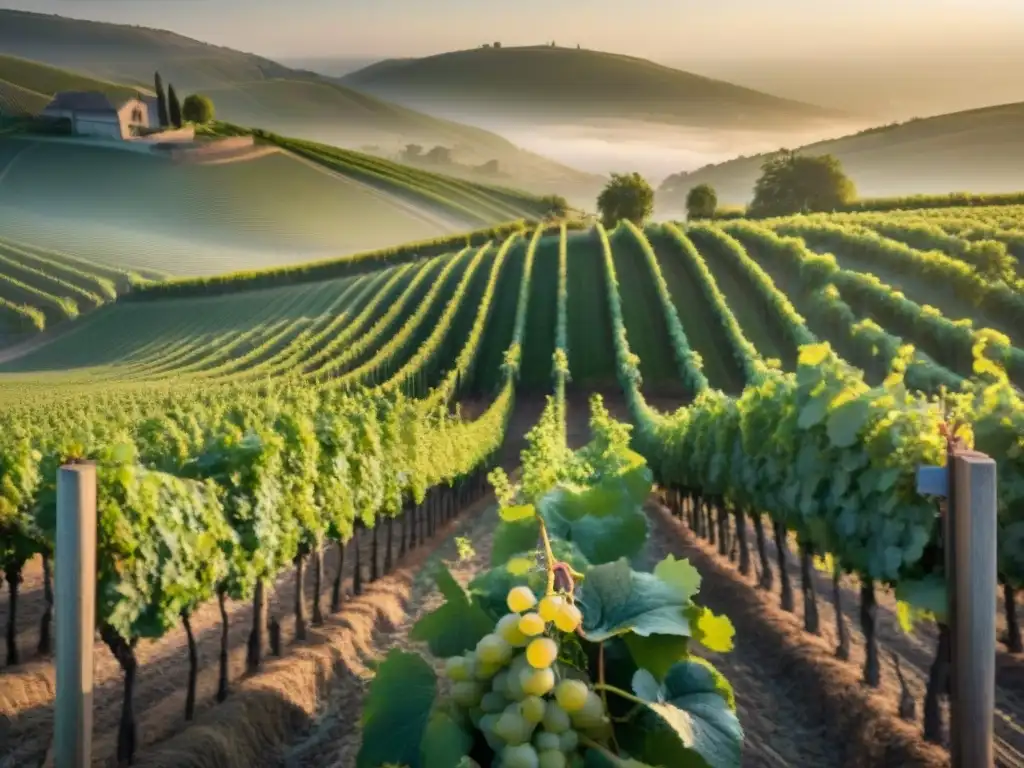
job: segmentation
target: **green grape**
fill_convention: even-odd
[[[531,669],[522,671],[519,676],[522,688],[525,693],[531,695],[542,696],[551,691],[555,683],[555,677],[552,669],[550,667],[543,669]]]
[[[530,609],[537,603],[536,597],[530,588],[525,586],[517,586],[510,590],[507,597],[507,604],[510,610],[514,613],[521,613]]]
[[[496,628],[497,634],[510,645],[517,648],[525,646],[528,639],[518,628],[520,617],[516,614],[507,614],[498,621]]]
[[[470,651],[464,655],[464,664],[468,680],[475,679],[476,668],[478,661],[474,652]]]
[[[494,727],[495,733],[509,745],[518,745],[527,741],[532,731],[532,727],[528,725],[516,706],[511,705],[502,713]]]
[[[545,700],[537,696],[530,695],[523,699],[520,703],[521,710],[524,718],[529,722],[535,724],[542,721],[546,708]]]
[[[512,647],[507,641],[497,634],[489,634],[480,640],[476,647],[476,658],[482,663],[502,666],[510,660],[512,655]]]
[[[474,677],[478,680],[489,680],[502,669],[502,665],[497,663],[477,661],[474,670]]]
[[[507,684],[511,673],[507,670],[502,670],[495,675],[492,679],[491,684],[492,691],[503,695],[507,695]]]
[[[529,664],[527,659],[525,653],[517,653],[509,664],[509,669],[510,675],[514,676],[529,668]]]
[[[579,744],[579,740],[578,733],[574,730],[570,729],[563,732],[559,735],[559,749],[563,752],[567,754],[571,753],[576,750]]]
[[[480,707],[474,707],[469,710],[469,716],[470,720],[474,727],[479,728],[479,723],[481,719],[485,713]]]
[[[445,673],[448,678],[456,682],[466,681],[470,679],[465,658],[461,656],[455,656],[446,660],[445,665]]]
[[[495,731],[495,727],[499,719],[499,714],[486,714],[480,720],[478,728],[483,734],[489,746],[493,751],[498,752],[506,745],[501,738]]]
[[[501,693],[495,691],[491,691],[484,694],[481,700],[480,707],[484,712],[489,714],[494,713],[494,714],[502,712],[508,706],[509,702],[507,698]]]
[[[539,768],[566,768],[567,762],[565,755],[560,750],[547,750],[539,753],[539,759],[538,764]]]
[[[534,739],[534,744],[538,752],[550,750],[558,750],[562,749],[561,744],[561,739],[559,735],[545,731],[538,732]],[[570,733],[570,730],[565,733]]]
[[[519,631],[528,637],[533,637],[543,633],[546,625],[544,621],[538,613],[531,612],[526,614],[519,619],[518,626]]]
[[[604,704],[600,696],[592,690],[588,690],[584,704],[575,712],[570,714],[585,719],[596,720],[601,718],[604,714]]]
[[[542,720],[542,724],[545,730],[551,733],[560,734],[568,730],[571,726],[570,716],[554,701],[549,699],[546,703],[546,710]]]
[[[558,595],[549,595],[542,599],[538,607],[538,612],[546,622],[550,622],[554,621],[559,610],[564,603],[564,598]]]
[[[582,614],[572,603],[565,603],[559,607],[554,620],[556,627],[563,632],[574,632],[580,624],[582,620]]]
[[[560,681],[555,689],[554,694],[556,699],[561,707],[567,712],[572,713],[581,710],[587,702],[589,690],[585,683],[577,680],[568,679]]]
[[[531,745],[526,744],[505,747],[501,755],[502,761],[502,768],[539,768],[539,759],[537,753]]]
[[[465,708],[473,707],[480,703],[483,693],[483,686],[478,682],[474,681],[456,682],[452,687],[452,697],[456,703]]]
[[[510,672],[506,681],[505,690],[508,698],[514,701],[520,701],[527,695],[522,685],[519,670],[514,670]]]
[[[557,658],[558,652],[558,645],[553,639],[542,637],[531,641],[526,651],[526,657],[530,665],[537,669],[544,669],[551,666]]]

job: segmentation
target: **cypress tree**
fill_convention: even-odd
[[[182,123],[181,106],[177,95],[172,85],[168,85],[169,116],[171,125],[176,128],[182,128]]]
[[[167,99],[160,74],[156,71],[155,76],[155,85],[158,107],[158,115],[159,127],[166,127],[169,123]]]

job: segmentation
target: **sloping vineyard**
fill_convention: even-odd
[[[215,602],[228,628],[227,603],[250,605],[246,668],[256,671],[268,646],[277,655],[284,611],[299,641],[339,604],[344,552],[355,553],[355,589],[383,574],[460,508],[479,498],[504,446],[527,431],[515,418],[517,400],[552,396],[526,447],[517,484],[495,475],[501,513],[488,580],[465,594],[443,586],[449,620],[470,627],[457,642],[435,622],[426,640],[437,658],[494,657],[479,685],[452,673],[463,718],[486,698],[501,710],[477,712],[466,749],[506,750],[533,766],[541,753],[616,749],[658,764],[626,725],[609,738],[602,717],[627,713],[578,689],[568,703],[596,708],[572,728],[589,741],[564,743],[532,734],[556,690],[537,679],[533,722],[502,714],[518,689],[483,681],[512,673],[514,634],[505,597],[513,586],[536,586],[537,598],[565,598],[564,592],[532,584],[523,555],[554,563],[552,551],[533,553],[541,526],[563,562],[581,575],[638,554],[650,525],[640,508],[651,486],[634,480],[649,469],[673,512],[715,553],[801,618],[804,632],[835,640],[835,655],[861,663],[863,680],[873,690],[899,679],[901,716],[920,697],[925,715],[915,738],[942,744],[946,631],[941,596],[944,576],[935,503],[915,490],[918,466],[944,463],[948,431],[994,458],[999,472],[1000,678],[996,717],[999,765],[1011,765],[1024,748],[1022,643],[1014,596],[1024,582],[1024,296],[1014,255],[1024,220],[1012,206],[995,209],[821,215],[788,219],[567,230],[566,226],[513,227],[350,268],[284,274],[279,283],[248,274],[249,291],[217,280],[143,287],[131,301],[112,301],[133,278],[58,254],[0,240],[0,272],[28,289],[95,308],[66,333],[0,363],[0,547],[7,586],[7,659],[13,665],[49,651],[57,466],[70,460],[96,459],[102,503],[98,616],[101,636],[132,690],[140,645],[183,627],[192,643],[190,616]],[[664,676],[687,652],[665,641],[665,668],[645,694],[581,661],[576,667],[592,693],[624,687],[647,708],[661,696],[681,702],[684,673]],[[668,745],[714,766],[739,764],[732,695],[715,704],[720,752],[697,739]],[[602,391],[630,429],[596,403],[589,446],[575,454],[567,447],[571,398]],[[420,741],[397,745],[374,742],[363,765],[416,764]],[[39,563],[43,613],[19,617],[20,584]],[[719,618],[708,614],[686,637],[712,650],[726,647]],[[126,695],[116,753],[131,753],[137,719]],[[37,757],[41,735],[16,717],[20,760]],[[559,649],[567,642],[554,603],[539,630]],[[577,604],[584,633],[598,638],[592,597],[585,587]],[[235,685],[225,645],[218,661],[218,701]],[[283,576],[295,584],[291,611],[270,600]],[[909,626],[904,642],[878,629],[891,613]],[[198,661],[189,660],[187,717],[194,712]],[[378,734],[399,718],[377,699]],[[188,544],[165,550],[144,545],[157,537]],[[418,713],[427,740],[438,713]],[[508,203],[497,193],[477,203],[499,210]],[[510,562],[526,569],[510,582],[501,568]],[[689,595],[672,603],[702,616]],[[676,717],[653,709],[657,728]],[[857,605],[859,635],[846,617]]]

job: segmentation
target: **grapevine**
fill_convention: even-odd
[[[639,508],[651,488],[651,475],[641,458],[629,449],[629,428],[612,420],[597,395],[591,402],[591,443],[574,453],[565,447],[558,400],[551,397],[522,454],[522,480],[516,485],[498,469],[491,474],[501,509],[490,568],[463,589],[443,567],[436,577],[447,602],[413,626],[412,638],[426,643],[441,670],[442,693],[435,669],[417,654],[393,650],[379,667],[369,695],[357,767],[374,768],[389,764],[420,766],[443,758],[462,765],[543,768],[591,765],[626,766],[739,766],[742,736],[729,683],[711,665],[689,653],[692,641],[723,653],[731,648],[733,631],[729,621],[693,603],[701,578],[689,563],[670,556],[649,572],[634,571],[626,560],[639,554],[647,539],[646,520]],[[389,735],[400,722],[414,736],[399,743]],[[399,695],[399,689],[416,688],[415,707],[409,694]]]

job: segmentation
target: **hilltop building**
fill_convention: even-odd
[[[42,117],[57,119],[69,119],[74,135],[122,139],[127,139],[141,134],[152,125],[150,105],[140,97],[115,97],[96,91],[72,91],[57,93],[49,104],[41,113]],[[155,111],[155,100],[152,110]]]

